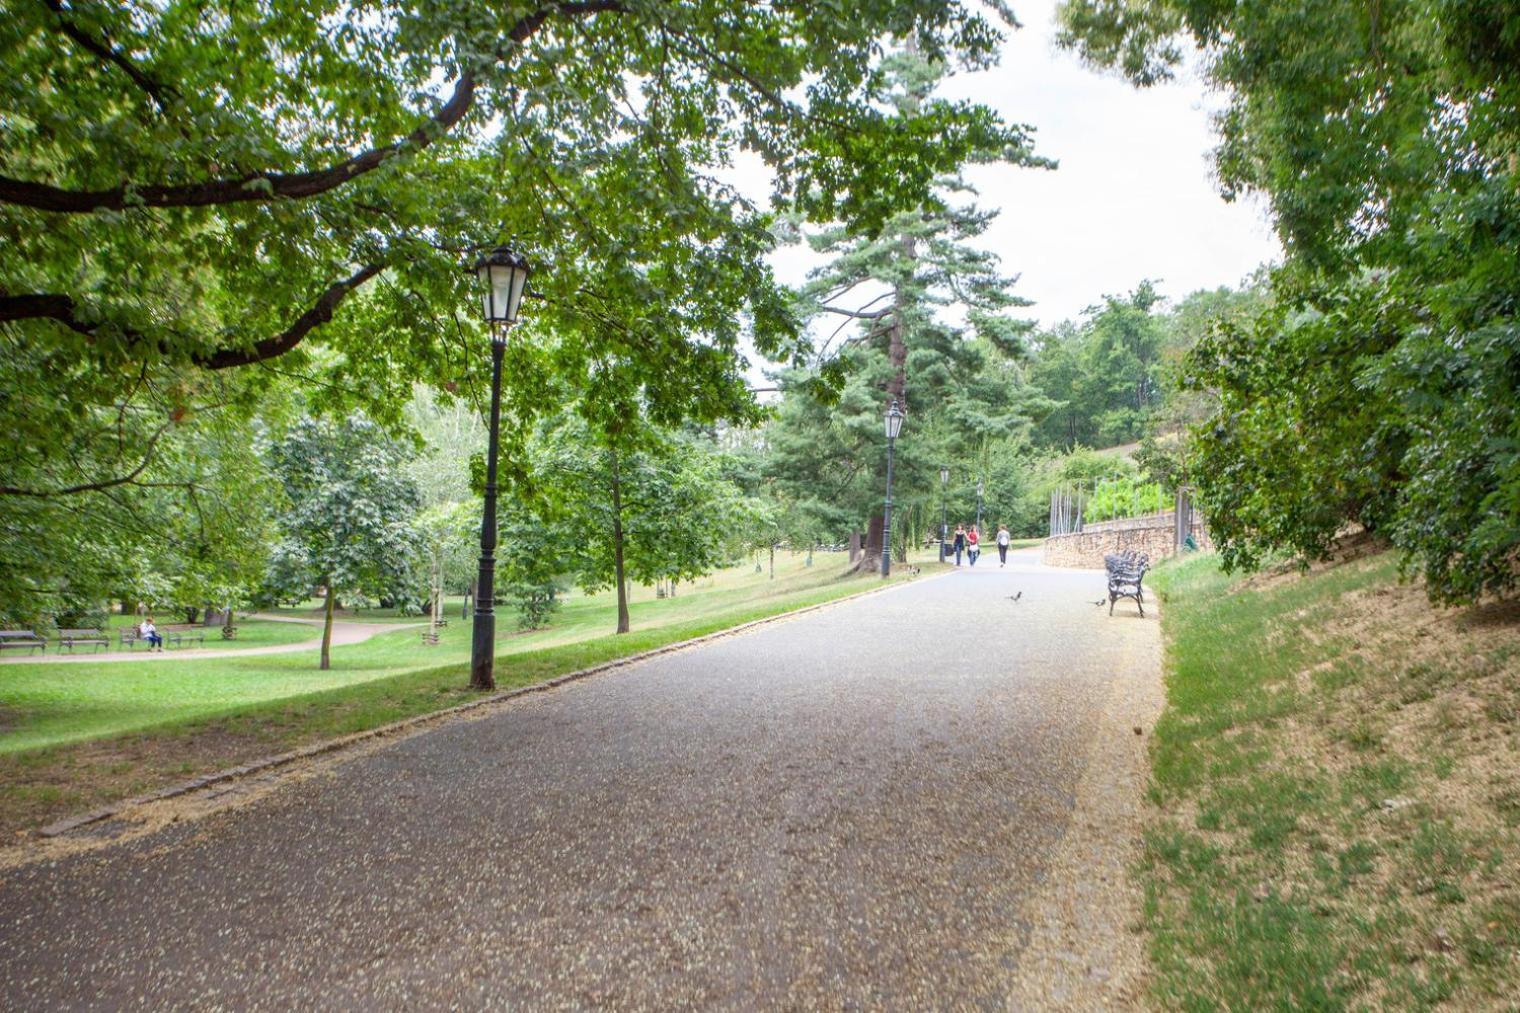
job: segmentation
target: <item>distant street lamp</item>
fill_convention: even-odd
[[[939,562],[944,564],[946,557],[946,542],[948,531],[947,524],[946,501],[949,470],[948,466],[941,466],[939,472],[941,481],[942,501],[942,515],[941,536],[939,550]]]
[[[884,578],[889,576],[891,563],[890,554],[893,459],[895,441],[901,431],[904,415],[894,398],[885,416],[885,430],[888,445],[887,454],[886,492],[884,516],[881,574]]]
[[[508,330],[517,322],[520,304],[530,271],[527,261],[507,246],[498,246],[474,264],[474,270],[482,286],[482,305],[484,318],[491,331],[492,370],[486,479],[480,545],[481,551],[475,601],[471,662],[471,689],[494,690],[494,554],[497,542],[496,494],[502,361]]]
[[[975,528],[980,538],[981,531],[984,485],[983,480],[979,478],[976,486],[977,498],[976,521]]]

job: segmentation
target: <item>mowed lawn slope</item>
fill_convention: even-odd
[[[1163,567],[1155,579],[1164,601],[1168,705],[1152,744],[1154,781],[1143,874],[1158,1004],[1167,1009],[1512,1009],[1520,990],[1520,608],[1514,603],[1459,610],[1433,609],[1419,586],[1400,584],[1393,555],[1376,553],[1304,574],[1286,573],[1242,581],[1221,575],[1212,556]]]
[[[466,688],[470,625],[454,613],[438,647],[423,646],[418,628],[391,630],[361,644],[334,648],[332,669],[318,670],[316,651],[272,655],[163,662],[157,659],[99,664],[0,666],[0,829],[15,830],[65,812],[144,791],[169,779],[241,762],[268,753],[451,706],[473,698]],[[615,601],[612,595],[572,596],[547,630],[517,634],[510,609],[498,614],[498,686],[510,688],[778,613],[870,589],[882,583],[874,576],[843,578],[844,555],[820,554],[809,568],[801,555],[778,554],[775,579],[744,565],[680,587],[675,599],[659,599],[640,588],[631,607],[633,633],[615,637]]]

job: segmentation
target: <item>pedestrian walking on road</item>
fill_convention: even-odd
[[[954,540],[954,551],[957,567],[961,566],[962,554],[966,546],[966,538],[965,529],[963,525],[958,524],[955,531]]]
[[[970,566],[974,566],[980,554],[979,541],[979,536],[977,528],[974,524],[967,532],[966,536],[969,562]]]
[[[1011,541],[1011,537],[1006,526],[1000,524],[998,530],[996,537],[996,542],[1000,558],[1000,568],[1006,566],[1008,549]]]
[[[163,638],[157,631],[153,618],[150,614],[144,618],[139,628],[140,636],[149,642],[149,651],[157,650],[163,652]]]

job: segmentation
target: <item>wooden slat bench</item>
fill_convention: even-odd
[[[0,650],[26,648],[30,651],[41,650],[46,651],[47,641],[32,630],[0,630]]]
[[[190,642],[205,643],[205,627],[191,625],[159,627],[159,631],[167,646],[183,646]]]
[[[109,647],[109,640],[104,631],[97,628],[87,628],[85,629],[59,629],[56,634],[60,648],[66,648],[72,653],[74,647],[83,644],[92,644],[96,646],[97,653]]]

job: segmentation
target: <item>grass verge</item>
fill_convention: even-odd
[[[1152,741],[1153,784],[1142,871],[1157,1002],[1162,1008],[1193,1010],[1511,1008],[1520,988],[1520,739],[1520,609],[1515,604],[1449,611],[1431,609],[1420,586],[1400,584],[1392,555],[1375,554],[1309,573],[1231,580],[1209,556],[1161,567],[1154,578],[1165,607],[1168,706]]]
[[[190,661],[158,670],[181,679],[166,696],[138,683],[152,675],[122,676],[136,665],[102,665],[97,675],[129,679],[108,711],[114,723],[137,701],[139,727],[38,748],[0,749],[0,833],[21,834],[58,817],[142,793],[186,777],[409,717],[445,709],[473,698],[467,688],[468,624],[450,625],[450,644],[436,653],[421,651],[415,630],[390,632],[365,643],[335,650],[333,673],[318,673],[298,654],[208,660],[204,671]],[[526,638],[506,638],[498,652],[497,681],[500,689],[529,685],[569,672],[881,586],[875,577],[840,579],[822,571],[776,585],[723,580],[667,603],[662,616],[646,616],[652,625],[621,636],[604,635],[534,646]],[[97,707],[60,704],[58,721],[91,721]],[[197,679],[214,681],[216,692],[197,695],[191,690]],[[77,677],[86,666],[52,666]],[[532,636],[550,638],[553,630]]]

